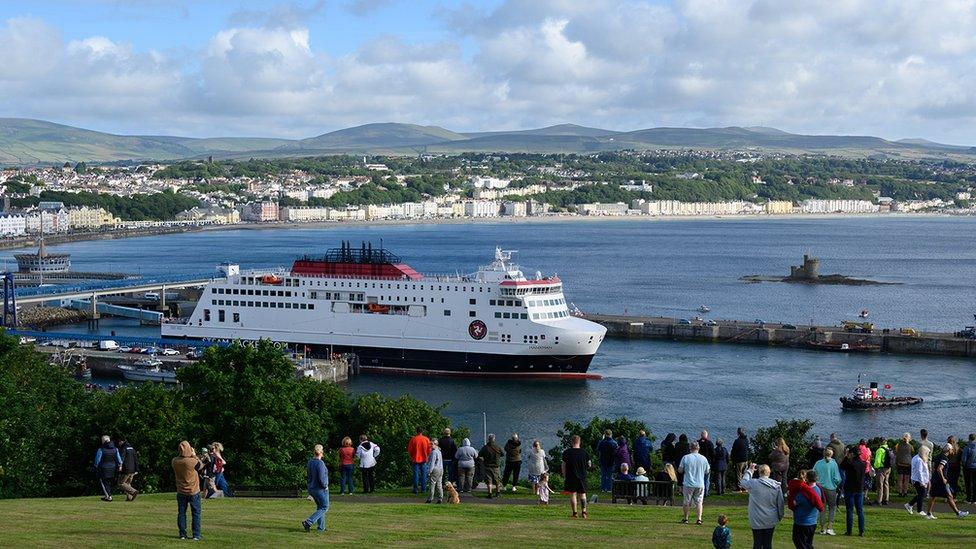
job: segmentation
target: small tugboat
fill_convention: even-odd
[[[868,317],[870,313],[869,310],[865,309],[864,309],[859,313],[859,317],[863,319]]]
[[[136,365],[122,365],[118,367],[127,381],[147,381],[167,383],[177,383],[176,372],[171,370],[163,370],[160,366],[161,362],[157,360],[158,364],[148,365],[144,363],[137,362]]]
[[[703,304],[698,308],[698,311],[701,313],[706,313],[710,312],[710,308]]]
[[[806,346],[814,349],[828,351],[848,353],[854,353],[877,352],[881,350],[879,345],[870,344],[859,342],[850,343],[824,342],[809,341]]]
[[[878,395],[878,382],[871,382],[869,388],[865,388],[859,381],[858,385],[854,388],[850,396],[840,397],[840,401],[844,410],[857,410],[880,409],[914,405],[923,403],[923,399],[919,397],[889,397]],[[886,385],[885,388],[890,388],[890,385]]]

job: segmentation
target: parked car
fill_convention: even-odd
[[[170,348],[165,348],[161,350],[161,354],[165,356],[175,356],[181,354],[177,350]]]
[[[796,330],[797,328],[795,325],[791,324],[783,324],[782,323],[781,328],[784,329]]]
[[[690,320],[688,319],[679,319],[678,324],[683,325],[690,325],[692,324]]]
[[[715,326],[719,325],[718,324],[715,320],[708,320],[703,324],[706,326],[711,326],[709,327]]]

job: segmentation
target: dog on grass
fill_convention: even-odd
[[[450,504],[460,504],[459,494],[453,484],[454,483],[449,482],[445,484],[444,488],[447,493]]]

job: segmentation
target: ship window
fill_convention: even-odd
[[[236,313],[235,311],[232,316],[234,324],[235,323],[239,323],[240,321],[240,313]]]
[[[470,312],[469,310],[469,317],[476,317],[476,311],[471,310]]]
[[[218,289],[216,288],[211,288],[211,292],[212,294],[216,294]]]
[[[511,318],[511,317],[510,313],[506,312],[504,313],[503,314],[503,318],[507,319]]]
[[[527,319],[528,317],[527,313],[520,313],[520,318],[523,319]]]
[[[416,290],[417,288],[416,284],[413,284],[412,287],[413,290]]]
[[[247,304],[248,307],[252,307],[254,306],[254,302],[252,301],[248,301]]]
[[[489,302],[491,306],[495,306],[496,305],[496,301],[493,299],[492,298]]]
[[[534,320],[538,320],[539,318],[539,314],[537,313],[532,313],[532,319]]]
[[[494,314],[495,318],[502,318],[502,313],[500,312],[495,312]]]
[[[239,301],[235,300],[233,302],[233,306],[239,306]]]
[[[449,310],[444,310],[444,316],[451,316],[451,311]]]
[[[204,309],[204,320],[208,322],[211,320],[211,314],[210,309]]]
[[[441,303],[444,303],[445,302],[444,298],[441,298]]]
[[[469,304],[474,305],[476,304],[476,299],[472,299],[474,298],[470,299],[469,300]]]
[[[222,308],[221,310],[218,310],[218,322],[225,322],[225,312]]]
[[[314,309],[314,304],[308,304],[308,309],[310,310]]]

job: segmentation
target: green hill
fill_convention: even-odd
[[[361,150],[386,149],[428,145],[434,143],[465,140],[465,136],[440,127],[397,123],[375,123],[348,128],[301,140],[286,146],[282,149],[298,148],[303,149]]]

